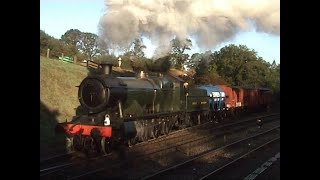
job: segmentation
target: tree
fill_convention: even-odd
[[[46,55],[47,50],[49,47],[49,42],[52,37],[51,37],[42,30],[40,30],[40,54],[44,56]]]
[[[266,80],[266,86],[272,88],[274,92],[278,99],[280,96],[280,64],[277,65],[275,62],[275,60],[270,66],[269,68],[268,77]]]
[[[143,58],[145,56],[145,52],[144,54],[143,49],[146,49],[146,47],[147,46],[143,45],[142,39],[136,38],[133,43],[133,50],[131,51],[135,57],[139,58]]]
[[[102,55],[96,58],[96,62],[99,63],[110,63],[114,65],[112,66],[118,67],[118,60],[116,56],[112,54],[111,55],[107,54],[103,55]]]
[[[73,56],[78,54],[79,53],[77,48],[75,48],[77,47],[71,44],[67,44],[63,42],[61,42],[62,46],[62,52],[60,52],[64,54],[64,56],[74,57]]]
[[[61,40],[67,44],[71,44],[72,45],[77,46],[77,45],[80,41],[81,36],[82,32],[80,30],[76,29],[71,29],[67,31],[66,32],[65,34],[61,36]]]
[[[147,61],[147,68],[149,71],[156,72],[168,72],[170,69],[171,65],[170,60],[170,56],[166,56],[162,57],[158,59],[153,62],[154,61]]]
[[[81,33],[80,39],[78,43],[77,44],[77,48],[88,57],[90,61],[91,60],[100,52],[98,45],[98,36],[96,34],[90,33]]]
[[[198,65],[195,70],[196,73],[195,74],[196,78],[197,77],[203,76],[207,73],[208,69],[207,61],[204,59],[202,57]]]
[[[77,47],[77,45],[79,45],[82,32],[80,30],[76,29],[71,29],[67,31],[61,37],[60,41],[64,43],[63,44],[62,53],[67,56],[72,57],[75,55],[78,55],[79,57],[79,51]]]
[[[171,53],[171,57],[174,62],[173,63],[176,69],[182,69],[184,62],[188,59],[189,55],[188,54],[184,54],[185,50],[190,50],[191,46],[192,48],[192,43],[190,39],[185,39],[185,41],[180,41],[180,40],[176,38],[172,40],[171,39],[171,44],[172,48]]]
[[[47,34],[42,30],[40,30],[40,55],[41,55],[45,56],[47,52],[47,49],[50,49],[50,57],[53,58],[57,58],[62,55],[61,54],[63,49],[63,45],[62,42]]]
[[[203,54],[192,54],[191,59],[195,64],[200,60],[198,64],[195,69],[196,72],[194,76],[195,82],[197,84],[222,84],[240,86],[267,87],[272,89],[280,95],[280,64],[278,65],[274,62],[271,64],[267,62],[260,57],[258,57],[256,52],[250,49],[243,45],[238,46],[231,44],[220,49],[220,50],[213,53],[209,52],[209,51]]]
[[[52,37],[49,41],[48,47],[50,50],[50,57],[55,58],[57,58],[62,55],[63,49],[63,45],[60,40],[53,38]]]
[[[185,64],[188,69],[191,70],[195,70],[196,66],[197,67],[201,60],[202,56],[203,55],[199,53],[195,53],[193,54],[192,54],[190,58],[187,60],[186,60]]]
[[[239,86],[247,85],[256,86],[261,85],[261,79],[264,78],[265,74],[264,72],[267,66],[263,65],[264,61],[262,58],[257,58],[257,53],[253,50],[248,49],[245,45],[241,45],[237,46],[233,44],[221,48],[219,52],[214,52],[212,55],[213,60],[211,61],[211,65],[216,63],[217,69],[217,73],[226,80],[229,84]]]
[[[124,54],[121,56],[122,62],[122,68],[131,68],[135,71],[139,71],[147,69],[146,68],[146,61],[147,59],[143,51],[146,47],[147,46],[143,45],[142,39],[138,38],[136,38],[128,48],[124,48],[125,50]]]
[[[217,66],[214,64],[209,65],[209,63],[207,63],[211,61],[208,60],[210,56],[206,56],[200,55],[202,56],[200,61],[197,66],[195,70],[196,72],[194,76],[195,82],[195,84],[228,84],[217,72]]]

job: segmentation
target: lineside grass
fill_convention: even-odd
[[[42,142],[47,142],[52,140],[59,141],[55,135],[54,129],[56,124],[59,122],[65,122],[66,119],[71,120],[72,116],[76,115],[76,108],[80,105],[77,96],[77,87],[83,79],[87,76],[88,72],[87,68],[85,67],[64,62],[58,60],[45,58],[40,56],[40,147]],[[43,146],[47,146],[46,143],[42,143]],[[63,141],[63,138],[59,139]]]

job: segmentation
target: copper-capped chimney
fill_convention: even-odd
[[[101,73],[107,75],[111,75],[112,69],[112,64],[110,63],[103,63],[105,64],[100,64],[100,69]]]

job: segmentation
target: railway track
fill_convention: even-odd
[[[166,141],[169,138],[176,138],[182,136],[183,136],[189,132],[187,131],[191,131],[203,128],[206,129],[208,129],[214,126],[215,126],[219,127],[224,125],[228,126],[229,125],[241,123],[245,123],[249,121],[251,121],[258,118],[267,118],[277,116],[280,114],[278,113],[274,113],[264,114],[256,113],[258,114],[254,114],[248,118],[242,118],[245,120],[234,122],[235,123],[230,123],[230,120],[228,121],[223,122],[217,125],[218,124],[211,123],[214,121],[207,122],[199,125],[186,128],[181,130],[177,130],[170,133],[168,134],[171,136],[167,136],[165,135],[161,136],[156,139],[152,139],[142,142],[138,143],[133,147],[136,148],[142,146],[143,146],[146,144],[150,144],[157,143],[162,141]],[[174,137],[176,133],[177,135],[178,136]]]
[[[205,142],[203,140],[209,141],[215,138],[219,138],[218,142],[222,143],[226,141],[225,137],[222,136],[222,134],[231,134],[232,132],[244,130],[249,127],[255,126],[255,123],[251,123],[256,119],[250,121],[245,121],[247,122],[246,126],[244,122],[231,123],[230,122],[229,126],[225,125],[219,128],[227,128],[235,127],[235,124],[240,124],[242,123],[242,127],[238,127],[233,129],[225,130],[218,132],[213,131],[212,137],[202,137],[191,140],[187,142],[181,143],[176,143],[172,142],[170,147],[156,148],[152,151],[147,152],[139,154],[136,154],[132,152],[124,162],[118,162],[111,165],[103,165],[101,164],[90,170],[87,170],[86,173],[76,174],[78,175],[69,176],[69,179],[85,179],[92,178],[99,179],[99,177],[104,178],[106,177],[105,174],[112,174],[116,177],[127,178],[125,177],[121,177],[121,174],[129,174],[133,171],[141,171],[137,169],[161,169],[163,167],[154,167],[154,164],[149,164],[151,158],[151,161],[157,161],[163,157],[167,157],[167,160],[171,158],[172,162],[167,162],[162,164],[163,166],[167,166],[176,161],[184,159],[193,154],[191,151],[199,151],[199,150],[191,148],[190,152],[185,150],[192,145],[189,144],[193,143],[193,146],[200,143]],[[143,167],[137,168],[133,168],[140,164],[144,164],[144,168]],[[207,148],[217,147],[219,145],[214,145],[210,144]],[[120,170],[128,170],[131,172],[124,172]],[[219,130],[216,127],[215,130]],[[274,120],[273,118],[269,121]],[[227,141],[232,140],[231,138]],[[113,178],[110,176],[106,176],[109,177]],[[208,132],[204,133],[207,134]]]
[[[218,169],[211,174],[207,174],[209,175],[201,179],[213,179],[217,180],[226,179],[235,179],[252,180],[256,178],[261,179],[260,177],[270,179],[280,179],[280,175],[279,171],[275,171],[274,168],[277,167],[279,168],[280,158],[280,139],[278,139],[265,144],[265,146],[261,145],[261,146],[255,149],[236,159],[232,162],[225,166]],[[267,174],[270,167],[270,172],[276,172],[273,174]]]
[[[140,158],[154,154],[168,153],[173,150],[177,150],[177,145],[181,145],[180,147],[182,147],[190,142],[195,141],[194,137],[183,141],[186,137],[195,136],[194,132],[201,130],[204,135],[211,131],[212,132],[216,131],[216,136],[220,128],[220,134],[226,131],[222,129],[227,129],[232,127],[241,125],[245,126],[247,124],[254,123],[257,117],[245,120],[232,123],[217,125],[213,123],[208,123],[193,127],[169,134],[170,135],[166,136],[153,140],[151,140],[147,143],[142,143],[130,148],[129,149],[129,159],[125,162],[121,162],[119,155],[115,155],[111,154],[106,156],[101,156],[89,159],[79,155],[73,152],[68,154],[58,156],[41,161],[40,166],[40,177],[45,179],[49,174],[49,180],[52,173],[65,174],[66,172],[61,172],[68,168],[72,169],[76,166],[78,167],[75,169],[83,169],[74,171],[75,172],[84,172],[83,168],[90,170],[85,174],[81,173],[77,176],[71,176],[71,178],[78,178],[102,171],[111,167],[122,166],[127,163],[134,158]],[[277,116],[279,114],[273,114],[266,116],[258,116],[263,118],[267,121]],[[65,159],[65,162],[57,163],[59,159]],[[106,161],[109,162],[108,165],[104,165]],[[200,138],[204,139],[207,137],[203,136]],[[174,143],[174,141],[180,142],[178,144]],[[199,135],[196,137],[200,137]]]
[[[224,168],[244,157],[269,144],[274,142],[280,140],[279,133],[273,133],[278,131],[276,130],[280,129],[280,125],[271,129],[258,134],[237,141],[226,145],[216,149],[206,151],[192,158],[180,163],[152,174],[142,177],[137,178],[140,179],[184,179],[188,176],[188,179],[205,179]]]
[[[207,136],[207,133],[212,133],[215,131],[222,131],[228,128],[231,128],[235,126],[246,125],[249,123],[255,123],[257,118],[265,119],[264,120],[264,122],[267,122],[278,115],[279,114],[273,114],[271,115],[263,116],[259,116],[255,118],[252,118],[241,121],[235,122],[231,122],[225,123],[218,125],[212,122],[202,124],[198,126],[194,127],[192,127],[170,134],[170,136],[165,136],[161,138],[155,139],[145,143],[134,146],[131,150],[131,152],[137,152],[141,151],[144,153],[147,151],[155,151],[156,146],[155,148],[154,144],[157,144],[157,147],[162,149],[169,144],[170,144],[175,141],[179,143],[182,143],[186,141],[194,138],[195,133],[200,132],[196,135],[201,135],[202,137]]]
[[[56,155],[40,159],[40,167],[42,166],[46,166],[48,164],[52,164],[56,162],[67,160],[68,160],[76,155],[78,153],[75,151],[71,151],[69,152],[60,154],[56,154]]]
[[[72,152],[60,154],[50,157],[45,158],[40,160],[40,177],[42,174],[42,176],[48,173],[51,173],[57,170],[57,169],[65,167],[70,165],[73,163],[70,163],[70,162],[74,156],[76,152]]]

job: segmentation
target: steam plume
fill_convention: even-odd
[[[175,36],[181,40],[188,38],[193,37],[200,48],[212,48],[225,41],[229,40],[241,31],[247,31],[251,29],[255,26],[257,31],[278,35],[280,31],[280,0],[184,0],[106,0],[106,13],[101,17],[99,27],[99,35],[112,47],[127,47],[137,36],[145,36],[150,39],[152,43],[159,47],[165,47],[157,51],[163,53],[167,51],[170,40]]]

